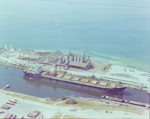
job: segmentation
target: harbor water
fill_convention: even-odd
[[[10,86],[11,87],[6,90],[14,91],[15,92],[22,93],[35,96],[44,98],[46,97],[50,97],[58,99],[61,98],[62,95],[65,95],[75,97],[94,98],[100,99],[102,95],[107,95],[109,96],[123,98],[129,101],[131,100],[134,101],[142,102],[144,103],[149,102],[149,96],[146,91],[141,91],[130,88],[126,88],[123,92],[123,94],[118,94],[110,92],[106,92],[105,90],[97,89],[83,86],[66,83],[61,82],[52,80],[42,79],[37,79],[26,76],[20,69],[15,69],[11,67],[6,68],[5,66],[0,66],[0,88],[2,89],[5,85],[9,84]]]

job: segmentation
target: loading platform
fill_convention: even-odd
[[[130,101],[129,104],[131,104],[139,106],[146,107],[150,108],[150,104],[138,102],[134,101]]]

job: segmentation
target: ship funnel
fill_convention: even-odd
[[[7,51],[7,47],[5,43],[4,46]]]

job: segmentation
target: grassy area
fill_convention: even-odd
[[[78,104],[76,105],[83,107],[84,106],[89,107],[91,107],[96,104],[92,103],[94,102],[82,100],[78,100]]]

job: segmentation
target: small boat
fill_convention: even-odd
[[[6,88],[9,88],[10,86],[11,85],[6,85]]]

